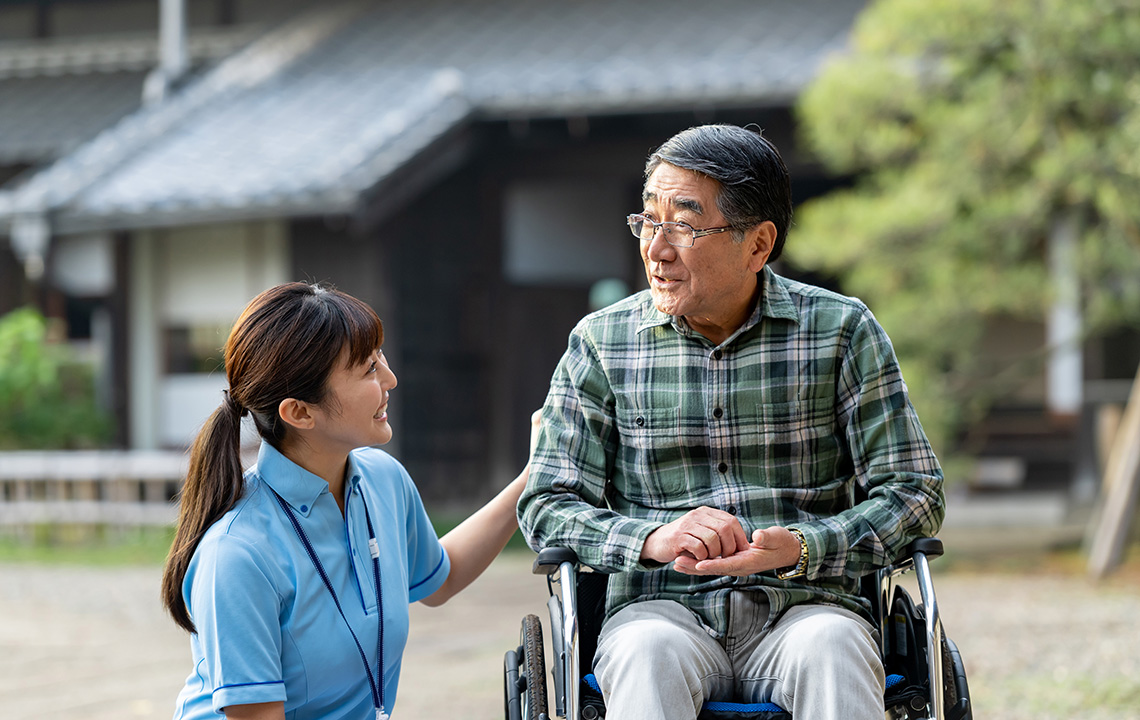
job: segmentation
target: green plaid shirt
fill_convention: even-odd
[[[791,605],[807,602],[835,604],[868,615],[858,592],[858,578],[893,561],[913,538],[935,534],[945,514],[941,470],[910,402],[890,341],[867,307],[859,301],[778,276],[765,267],[761,297],[749,321],[718,347],[688,327],[684,319],[659,312],[647,290],[585,317],[576,327],[552,380],[528,485],[519,503],[520,524],[532,548],[563,546],[573,548],[586,565],[610,574],[607,615],[637,600],[672,599],[688,606],[719,636],[726,630],[728,593],[737,588],[759,588],[768,594],[774,618]],[[737,514],[747,532],[777,524],[801,530],[810,551],[806,577],[784,581],[769,572],[743,577],[691,576],[638,560],[649,532],[702,505]]]

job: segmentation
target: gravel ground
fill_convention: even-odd
[[[933,571],[946,627],[966,658],[976,718],[980,720],[1019,720],[1140,718],[1140,573],[1131,571],[1105,584],[1092,584],[1079,573],[1047,568],[1014,572],[942,570],[936,560]],[[187,638],[162,614],[157,598],[158,568],[103,569],[0,565],[0,719],[84,720],[170,718],[175,697],[190,666]],[[545,627],[545,581],[529,574],[530,556],[515,553],[499,559],[469,590],[442,608],[412,607],[412,632],[395,716],[401,720],[455,717],[488,720],[502,717],[502,654],[516,643],[520,619],[527,613],[539,614]]]

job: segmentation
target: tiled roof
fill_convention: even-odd
[[[158,62],[158,42],[154,33],[0,42],[0,165],[36,164],[52,160],[68,153],[140,107],[145,76]],[[256,29],[244,27],[197,30],[188,38],[188,55],[194,64],[200,66],[223,58],[251,40]]]
[[[9,77],[0,79],[0,165],[37,164],[53,160],[76,149],[80,145],[138,108],[141,103],[143,82],[147,73],[140,71],[116,71],[80,75],[67,74],[44,77]]]
[[[64,74],[82,74],[100,72],[135,71],[142,72],[153,68],[159,60],[158,37],[153,33],[131,33],[29,40],[11,40],[0,42],[0,78],[17,77],[37,77]],[[208,62],[223,58],[250,41],[258,30],[254,25],[216,28],[195,28],[187,36],[187,54],[193,62]]]
[[[687,0],[482,0],[475,2],[436,0],[391,0],[381,3],[326,6],[230,60],[158,109],[141,111],[28,184],[13,207],[56,210],[61,222],[132,225],[209,216],[350,211],[360,194],[412,159],[439,137],[471,117],[501,118],[624,113],[787,102],[809,81],[826,55],[841,49],[863,0],[709,0],[698,4]],[[273,66],[254,73],[250,68],[263,61],[268,48],[277,48]],[[323,28],[304,42],[286,38],[316,24]]]

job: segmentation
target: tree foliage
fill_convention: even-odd
[[[108,418],[96,405],[92,369],[75,358],[66,345],[51,341],[46,320],[36,310],[25,308],[11,312],[0,319],[0,449],[71,449],[97,446],[108,437],[111,425]]]
[[[830,62],[803,96],[798,110],[806,142],[831,170],[855,177],[854,186],[808,203],[799,212],[795,242],[787,245],[790,262],[838,277],[845,290],[866,299],[893,338],[917,405],[939,445],[958,422],[976,416],[1005,384],[1003,371],[978,353],[987,317],[1043,320],[1053,299],[1046,248],[1050,231],[1063,221],[1075,222],[1080,231],[1076,263],[1086,332],[1095,333],[1138,322],[1140,307],[1140,0],[879,0],[868,7],[856,23],[850,51]]]

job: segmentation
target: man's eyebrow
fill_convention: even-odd
[[[703,207],[698,201],[690,199],[682,198],[675,201],[675,204],[680,208],[688,210],[698,215],[703,215]]]
[[[674,201],[674,204],[680,208],[690,211],[698,215],[703,215],[703,206],[696,200],[685,198],[681,198]],[[644,204],[657,199],[656,193],[649,191],[644,191],[642,197]]]

